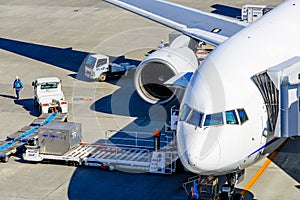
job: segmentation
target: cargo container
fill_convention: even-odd
[[[62,155],[79,144],[81,141],[81,124],[77,123],[65,122],[54,122],[46,125],[45,125],[38,130],[38,144],[40,147],[40,153],[43,154]]]

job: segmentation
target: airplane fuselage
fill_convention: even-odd
[[[184,166],[192,172],[205,175],[216,175],[227,174],[247,167],[255,163],[263,155],[265,148],[263,148],[270,136],[267,111],[264,100],[259,90],[252,79],[253,75],[260,73],[293,57],[300,55],[300,0],[291,0],[285,2],[274,9],[263,17],[234,35],[216,48],[198,68],[195,72],[187,88],[181,104],[179,120],[177,130],[177,140],[179,155]]]

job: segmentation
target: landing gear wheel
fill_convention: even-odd
[[[106,81],[107,79],[107,74],[106,73],[102,73],[99,78],[99,81],[102,82]]]

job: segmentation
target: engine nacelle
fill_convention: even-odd
[[[141,62],[136,71],[134,79],[134,83],[137,93],[146,101],[152,104],[163,104],[168,102],[178,93],[178,89],[172,87],[168,87],[163,83],[179,73],[184,72],[194,72],[198,66],[198,60],[194,51],[190,47],[192,42],[190,38],[186,36],[180,36],[174,40],[169,47],[165,47],[152,53]]]

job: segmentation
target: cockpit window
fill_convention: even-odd
[[[195,110],[192,110],[191,114],[190,115],[188,121],[187,119],[187,123],[197,126],[201,127],[201,125],[202,119],[204,114],[199,112]]]
[[[183,107],[180,112],[179,120],[181,121],[185,121],[187,118],[191,110],[191,109],[188,105],[184,104]]]
[[[242,124],[249,119],[248,118],[248,117],[244,109],[237,109],[241,124]]]
[[[220,113],[210,114],[206,115],[205,122],[204,121],[204,126],[211,126],[224,124],[223,117],[223,115],[221,111]]]
[[[228,111],[211,114],[206,114],[206,115],[203,113],[193,109],[186,104],[184,104],[179,114],[179,121],[185,121],[186,123],[200,127],[202,127],[203,120],[205,115],[205,118],[203,126],[212,126],[223,125],[224,123],[232,125],[241,125],[248,120],[248,117],[244,109],[228,110]],[[224,120],[224,116],[225,118],[225,123]]]
[[[229,124],[238,124],[238,121],[237,116],[235,110],[229,110],[231,111],[227,111],[225,112],[226,118],[226,123]]]

